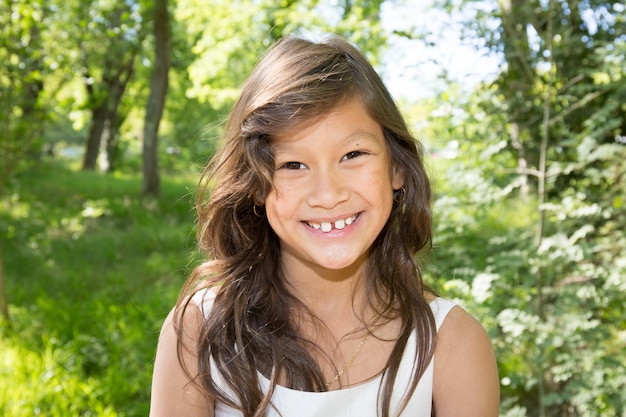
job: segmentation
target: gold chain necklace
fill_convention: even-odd
[[[326,387],[329,388],[331,384],[332,384],[339,380],[340,377],[346,372],[360,352],[364,344],[368,337],[371,333],[368,328],[365,336],[361,339],[359,344],[357,348],[341,370],[336,374],[332,380],[326,383]]]

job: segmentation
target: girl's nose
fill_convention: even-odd
[[[348,199],[348,188],[347,179],[342,176],[336,169],[319,170],[311,179],[308,201],[310,206],[315,207],[321,207],[327,209],[331,209]]]

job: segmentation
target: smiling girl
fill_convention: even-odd
[[[431,248],[431,193],[419,143],[410,135],[401,114],[374,69],[357,49],[337,37],[318,43],[288,37],[273,47],[250,75],[226,126],[225,146],[206,167],[197,200],[199,245],[209,259],[192,272],[176,305],[164,323],[157,351],[152,388],[151,416],[329,416],[497,417],[499,392],[496,364],[490,341],[480,324],[461,308],[437,296],[426,287],[415,259],[418,252]]]

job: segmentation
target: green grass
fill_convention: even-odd
[[[175,301],[179,290],[194,261],[194,223],[191,195],[196,179],[191,175],[162,179],[162,197],[157,201],[140,199],[141,177],[79,172],[57,163],[45,162],[15,177],[0,202],[0,242],[3,252],[12,325],[0,333],[0,415],[8,417],[31,416],[144,416],[148,414],[150,381],[155,347],[161,322]]]

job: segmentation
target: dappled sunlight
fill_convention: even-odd
[[[107,385],[103,385],[100,378],[89,375],[85,370],[85,359],[100,357],[86,354],[96,354],[101,352],[86,352],[77,346],[81,342],[73,340],[65,341],[44,333],[41,340],[37,343],[30,345],[31,341],[11,335],[0,338],[0,373],[5,373],[0,380],[0,406],[7,416],[22,415],[58,417],[73,416],[86,416],[113,417],[119,415],[111,401],[117,394],[108,391]],[[14,308],[13,313],[17,327],[23,319],[32,320],[31,314],[22,314]]]
[[[0,410],[6,416],[146,416],[153,355],[160,326],[175,299],[191,263],[193,248],[193,220],[189,192],[193,185],[180,179],[172,182],[164,181],[164,198],[142,201],[131,190],[138,190],[139,177],[113,178],[97,174],[86,176],[78,171],[67,170],[64,164],[43,166],[24,180],[32,183],[16,198],[14,192],[11,203],[0,206],[0,222],[10,224],[9,232],[3,239],[5,265],[9,278],[8,289],[12,327],[0,333]]]

